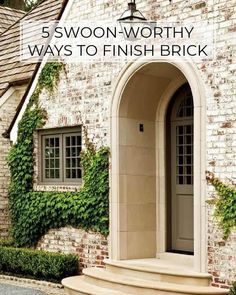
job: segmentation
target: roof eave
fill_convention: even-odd
[[[9,128],[1,135],[5,138],[10,139],[10,135],[13,128],[16,122],[22,108],[27,98],[30,91],[32,85],[34,81],[40,67],[41,63],[40,61],[36,66],[32,76],[29,80],[30,81],[22,98],[16,110],[16,112],[11,122]],[[56,20],[60,20],[62,16],[69,1],[70,0],[64,0],[62,4],[62,7],[60,12]]]

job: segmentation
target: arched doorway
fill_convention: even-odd
[[[204,91],[200,80],[192,66],[186,63],[173,63],[161,61],[155,62],[134,63],[126,67],[119,77],[114,93],[111,109],[111,144],[112,152],[111,189],[111,204],[110,229],[111,246],[110,255],[111,259],[125,259],[158,258],[169,257],[170,243],[170,229],[168,225],[168,185],[166,160],[167,156],[166,136],[167,136],[166,120],[168,109],[171,99],[179,88],[185,84],[190,87],[194,103],[194,177],[193,195],[199,195],[198,199],[194,198],[194,244],[194,266],[196,270],[205,271],[205,244],[204,213],[203,200],[205,185],[205,181],[203,177],[205,170],[203,161],[205,145],[203,119],[204,121]],[[184,249],[180,248],[178,252],[192,252],[192,249]]]
[[[193,175],[194,171],[194,151],[193,147],[194,131],[194,104],[191,90],[188,83],[186,83],[177,90],[170,102],[167,110],[166,123],[166,165],[167,201],[167,230],[168,234],[167,249],[169,252],[178,253],[193,254],[194,250],[194,200],[193,183],[194,179]]]

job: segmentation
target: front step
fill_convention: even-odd
[[[213,277],[209,274],[193,272],[191,269],[182,267],[177,267],[172,264],[165,263],[165,265],[161,264],[157,259],[155,265],[138,263],[135,263],[131,261],[123,261],[105,260],[107,270],[115,274],[122,274],[127,276],[131,276],[137,278],[145,279],[153,281],[167,282],[169,283],[190,285],[201,286],[209,286]]]
[[[88,283],[84,280],[84,276],[73,276],[75,277],[70,277],[62,280],[62,283],[65,289],[69,295],[82,295],[86,294],[93,295],[126,295],[126,293],[121,292],[105,288],[99,287],[95,285],[92,285]]]
[[[211,278],[210,274],[202,274],[194,272],[189,268],[182,267],[171,264],[165,261],[156,260],[152,265],[149,263],[143,263],[143,261],[116,261],[106,260],[106,269],[92,268],[82,270],[85,276],[66,278],[62,282],[68,295],[88,294],[95,295],[123,295],[127,294],[144,295],[186,295],[199,294],[206,295],[210,294],[213,295],[228,294],[229,290],[214,288],[209,286]]]
[[[193,286],[181,284],[177,284],[164,282],[156,282],[119,274],[115,274],[103,269],[96,268],[84,269],[85,281],[90,284],[100,287],[104,287],[108,289],[117,290],[122,292],[126,294],[133,294],[152,295],[156,294],[161,295],[173,294],[177,295],[192,294],[204,295],[217,294],[226,294],[224,290],[216,288],[211,287],[199,286]]]

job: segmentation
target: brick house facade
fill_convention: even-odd
[[[206,200],[217,195],[212,186],[206,183],[204,171],[211,171],[224,182],[230,183],[229,179],[235,182],[236,176],[236,95],[236,13],[235,0],[184,1],[176,0],[170,4],[168,0],[156,1],[138,1],[139,8],[149,20],[180,21],[188,20],[192,22],[204,19],[213,20],[216,26],[216,55],[213,60],[202,62],[196,62],[191,65],[202,84],[205,99],[199,107],[203,112],[200,117],[202,137],[205,141],[205,148],[198,153],[203,157],[198,159],[200,167],[203,160],[203,172],[200,177],[202,199],[200,207],[201,225],[201,238],[197,251],[204,252],[199,259],[200,271],[211,273],[214,278],[213,285],[219,287],[230,286],[236,279],[236,231],[232,233],[227,241],[223,241],[223,235],[214,217],[214,206],[206,204]],[[114,131],[111,117],[111,110],[114,98],[114,92],[119,82],[129,67],[124,63],[100,63],[88,63],[66,64],[67,74],[61,73],[59,84],[54,94],[50,97],[45,91],[40,97],[40,103],[46,110],[48,114],[48,119],[43,129],[47,130],[84,125],[88,127],[89,137],[99,146],[111,146],[111,158],[114,154],[111,138]],[[67,19],[73,21],[91,19],[95,18],[100,20],[117,19],[126,6],[126,1],[98,1],[74,0],[70,9]],[[39,248],[63,251],[77,251],[84,254],[84,248],[89,247],[87,240],[80,237],[85,233],[71,231],[71,236],[75,235],[75,238],[68,237],[68,232],[62,229],[58,231],[52,229],[39,243]],[[38,132],[35,136],[35,190],[50,190],[63,191],[80,189],[76,186],[49,184],[41,183],[39,169],[39,153]],[[92,237],[99,246],[95,252],[90,248],[93,262],[83,262],[84,266],[101,265],[102,258],[107,256],[108,250],[104,237]],[[109,256],[114,259],[131,258],[130,254],[122,252],[122,245],[118,245],[118,251],[114,254],[112,239],[116,233],[111,226],[110,249]],[[119,212],[124,220],[132,215],[133,210]],[[140,116],[139,119],[135,114],[134,119],[148,124],[148,119]],[[123,230],[128,237],[136,230]],[[138,235],[133,238],[137,244],[142,242]],[[175,70],[170,66],[164,64],[162,69]],[[112,188],[114,185],[115,177],[112,171],[111,174]],[[142,230],[142,234],[148,242],[149,236]],[[114,190],[111,188],[111,207]],[[146,258],[137,254],[135,258]],[[186,77],[189,82],[193,77]],[[59,240],[63,241],[60,248]],[[145,69],[141,75],[146,75]],[[68,248],[63,250],[67,243]],[[146,77],[150,82],[152,78]],[[83,246],[79,245],[81,239]],[[134,106],[130,100],[130,106]],[[144,241],[142,247],[146,246]],[[101,260],[95,258],[100,256]],[[180,75],[181,70],[176,75]]]

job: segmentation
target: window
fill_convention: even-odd
[[[184,125],[180,125],[176,126],[176,157],[177,163],[176,167],[177,171],[176,170],[177,180],[177,184],[186,184],[188,185],[193,184],[193,123],[187,123]]]
[[[177,112],[177,117],[182,117],[180,118],[187,117],[192,117],[193,115],[193,103],[192,94],[190,93],[188,93],[184,99],[182,101],[179,107],[178,114]]]
[[[41,178],[42,182],[49,183],[77,183],[81,180],[82,176],[80,159],[81,147],[82,143],[81,134],[81,128],[67,128],[63,129],[59,129],[40,131],[41,161]]]
[[[175,134],[171,135],[174,137],[175,135],[176,145],[176,168],[177,184],[182,185],[193,185],[193,149],[194,135],[193,124],[194,106],[192,94],[190,88],[182,88],[177,96],[174,108],[172,112],[172,117],[173,125],[175,129]]]

